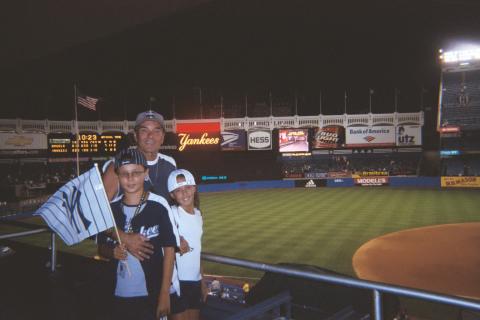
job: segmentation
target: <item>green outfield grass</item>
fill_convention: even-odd
[[[351,262],[354,252],[364,243],[373,238],[392,232],[417,227],[440,224],[480,221],[480,190],[405,189],[393,188],[372,188],[350,187],[352,188],[273,189],[201,194],[201,208],[204,214],[204,252],[270,263],[287,262],[315,265],[350,275],[354,275]],[[238,276],[259,277],[258,273],[250,270],[233,268],[209,263],[206,267],[206,273]],[[60,243],[60,249],[88,256],[95,255],[95,244],[91,241],[85,241],[79,245],[68,247]],[[42,246],[48,246],[49,236],[44,234],[15,240]],[[21,230],[16,228],[0,226],[0,233]]]
[[[204,251],[217,254],[271,263],[289,262],[315,265],[350,275],[354,274],[351,261],[354,253],[362,244],[373,238],[392,232],[412,228],[440,224],[480,221],[480,190],[403,189],[395,188],[369,188],[354,187],[348,188],[278,189],[201,194],[202,208],[204,215]],[[254,272],[243,270],[230,270],[224,266],[209,264],[206,271],[217,274],[229,272],[246,276],[255,276]]]

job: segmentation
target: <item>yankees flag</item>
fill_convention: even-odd
[[[68,245],[76,244],[89,237],[115,226],[110,207],[97,165],[95,164],[93,168],[64,185],[35,212],[35,215],[40,215],[54,232],[61,237],[64,242]]]

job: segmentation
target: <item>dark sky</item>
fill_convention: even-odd
[[[88,19],[59,19],[54,24],[51,18],[71,8],[61,8],[49,13],[50,21],[38,17],[30,22],[23,17],[19,26],[10,28],[0,66],[1,118],[71,119],[73,112],[73,82],[77,83],[83,92],[102,98],[97,113],[81,110],[81,119],[117,120],[133,116],[148,105],[150,97],[154,97],[153,107],[166,114],[167,118],[172,116],[172,97],[176,96],[177,118],[198,116],[198,87],[202,88],[202,96],[206,108],[224,96],[225,104],[242,103],[244,94],[248,94],[249,101],[266,101],[270,90],[275,101],[292,101],[296,91],[299,100],[299,115],[319,114],[318,96],[322,91],[324,115],[343,113],[345,89],[347,93],[347,113],[368,112],[369,87],[374,89],[372,110],[377,113],[394,111],[394,89],[398,89],[398,108],[400,112],[419,111],[422,86],[426,89],[424,106],[436,108],[440,67],[437,61],[438,48],[448,48],[459,42],[472,42],[480,40],[480,1],[452,0],[383,1],[263,0],[192,1],[199,6],[187,6],[183,0],[184,10],[172,13],[173,9],[163,11],[153,6],[117,8],[106,0],[101,2],[105,10],[97,12],[94,20],[100,33],[90,26],[82,33],[79,23],[88,24]],[[55,41],[39,41],[33,30],[52,30],[63,27],[73,32],[55,33]],[[133,13],[131,20],[118,22],[124,11]],[[18,5],[9,20],[22,13]],[[84,5],[81,12],[86,16],[89,11]]]

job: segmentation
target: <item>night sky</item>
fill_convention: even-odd
[[[177,118],[199,117],[198,95],[201,87],[204,108],[217,103],[223,95],[226,108],[230,104],[241,104],[246,93],[251,103],[267,101],[270,91],[274,101],[293,101],[295,94],[298,98],[298,114],[303,115],[319,114],[319,96],[322,92],[322,114],[339,114],[344,112],[344,97],[347,90],[347,113],[368,113],[369,89],[373,89],[372,113],[394,112],[394,91],[398,89],[398,112],[420,111],[420,96],[424,87],[424,109],[434,112],[437,102],[440,67],[437,58],[439,49],[480,40],[480,1],[444,0],[409,1],[391,0],[386,1],[258,0],[226,0],[208,2],[165,15],[148,7],[135,9],[128,28],[118,23],[120,8],[97,15],[98,35],[92,36],[92,27],[84,27],[89,36],[82,34],[79,19],[75,20],[75,32],[56,35],[54,46],[49,41],[42,52],[42,41],[37,41],[34,30],[48,23],[49,29],[67,27],[68,19],[59,19],[59,26],[31,13],[32,20],[20,19],[22,23],[9,25],[9,38],[2,50],[0,69],[1,118],[52,119],[73,119],[73,83],[77,83],[83,93],[102,98],[96,113],[81,109],[80,120],[111,120],[132,119],[136,113],[151,106],[171,118],[173,97],[175,97]],[[56,8],[53,14],[61,14],[74,8]],[[17,5],[9,21],[14,21],[21,8]],[[84,6],[84,15],[90,12]]]

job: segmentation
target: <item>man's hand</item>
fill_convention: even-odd
[[[182,237],[184,236],[180,236],[180,245],[179,250],[180,248],[180,254],[182,255],[186,253],[190,252],[190,250],[189,243]]]
[[[159,295],[156,313],[157,319],[158,319],[169,314],[170,312],[170,296],[169,291],[164,291],[162,290]]]
[[[132,255],[141,261],[151,258],[149,257],[154,253],[153,249],[154,249],[153,245],[150,243],[148,238],[140,234],[136,233],[120,233],[120,237],[126,248]]]

